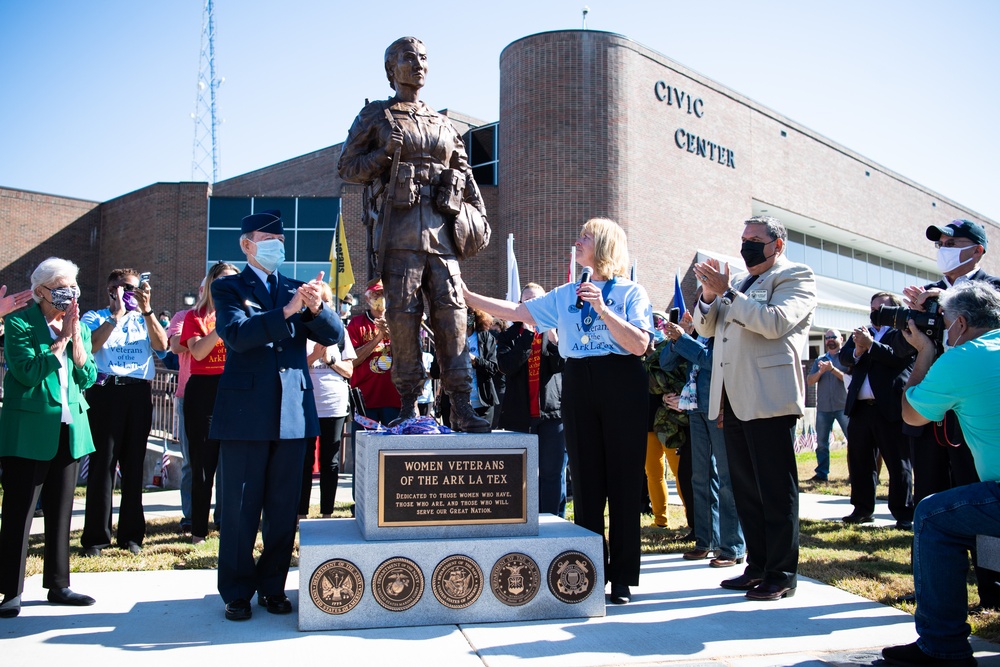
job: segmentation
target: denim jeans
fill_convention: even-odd
[[[816,450],[817,466],[814,472],[823,477],[828,477],[830,469],[830,457],[829,452],[831,431],[834,421],[839,423],[846,439],[849,420],[842,409],[835,411],[817,411],[816,418],[817,443]]]
[[[689,412],[691,441],[690,451],[692,472],[691,479],[693,502],[695,549],[718,550],[720,556],[734,559],[745,555],[745,543],[736,510],[723,430],[718,428],[714,420],[708,420],[704,412]]]
[[[969,569],[968,551],[975,546],[976,534],[982,534],[1000,537],[1000,490],[996,482],[982,482],[958,487],[928,496],[917,505],[914,519],[913,564],[916,600],[915,625],[919,636],[918,644],[925,653],[939,659],[959,659],[971,656],[973,652],[968,639],[971,628],[967,623],[968,602],[966,582]]]

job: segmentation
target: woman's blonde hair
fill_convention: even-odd
[[[626,233],[616,222],[606,218],[592,218],[586,222],[582,229],[582,233],[591,235],[594,240],[595,272],[610,278],[614,276],[627,276],[630,266]]]
[[[215,307],[211,292],[211,283],[227,271],[234,273],[239,273],[239,270],[232,264],[220,261],[213,265],[207,273],[203,284],[204,286],[194,307],[194,310],[201,315],[214,311]]]

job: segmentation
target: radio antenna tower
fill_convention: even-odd
[[[213,185],[218,180],[219,160],[217,101],[217,90],[225,80],[217,78],[215,67],[215,29],[213,0],[205,0],[203,15],[199,70],[195,103],[195,110],[191,115],[194,121],[194,136],[192,166],[192,180],[206,180]]]

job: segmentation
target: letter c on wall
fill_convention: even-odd
[[[684,138],[686,133],[682,128],[678,128],[675,133],[675,142],[678,148],[685,149],[686,143]]]
[[[657,81],[654,85],[654,93],[658,100],[662,101],[666,100],[661,91],[663,91],[667,87],[664,81],[660,80],[662,81]]]

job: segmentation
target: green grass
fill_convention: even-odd
[[[845,525],[838,522],[801,520],[800,525],[800,574],[865,598],[913,613],[915,605],[896,600],[913,592],[913,581],[910,569],[911,533],[891,528]],[[189,537],[178,533],[178,519],[156,519],[147,522],[147,535],[142,552],[138,556],[114,547],[104,550],[102,557],[85,559],[75,549],[71,555],[71,571],[78,572],[207,569],[217,568],[218,534],[213,532],[201,545],[192,545]],[[671,529],[655,527],[650,516],[642,516],[641,545],[643,554],[680,554],[693,548],[695,543],[683,539],[689,531],[681,505],[669,505],[668,512]],[[831,454],[831,474],[829,484],[800,483],[801,491],[847,495],[849,491],[844,450],[834,450]],[[989,641],[1000,641],[1000,612],[985,612],[968,617],[974,635]],[[42,569],[43,536],[37,535],[30,538],[27,575],[40,574]],[[798,455],[800,480],[813,476],[815,457],[810,453]],[[978,605],[978,596],[970,567],[968,590],[969,606]],[[334,515],[338,518],[350,517],[348,503],[338,503]],[[886,474],[883,470],[878,496],[885,498]],[[71,535],[71,545],[79,545],[80,530]],[[311,507],[310,518],[319,518],[319,505]],[[298,565],[297,544],[291,565]],[[568,507],[568,517],[573,518],[571,502]],[[262,547],[258,538],[257,551]]]

